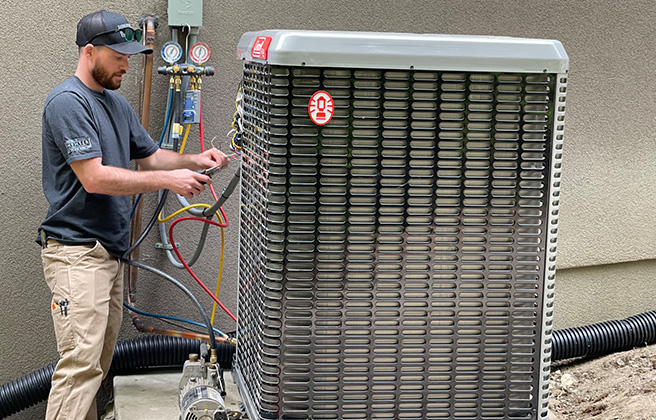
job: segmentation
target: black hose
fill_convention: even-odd
[[[167,198],[169,190],[164,190],[160,199],[157,207],[147,226],[144,230],[140,236],[129,248],[123,255],[122,259],[128,259],[132,253],[141,243],[145,239],[157,220],[158,216],[163,208]]]
[[[121,375],[133,373],[138,370],[159,367],[181,366],[191,353],[199,353],[199,346],[204,341],[159,335],[153,335],[132,340],[128,340],[118,343],[115,349],[110,372],[115,375]],[[235,347],[227,344],[217,344],[217,350],[218,364],[225,369],[230,369],[232,365],[232,358],[235,352]]]
[[[232,193],[239,182],[240,178],[240,171],[241,167],[238,167],[233,176],[233,177],[215,203],[211,207],[207,208],[202,212],[204,216],[210,217],[219,210],[219,209]]]
[[[147,265],[138,261],[123,259],[126,263],[142,269],[144,269],[158,275],[172,283],[185,293],[195,305],[198,309],[204,321],[208,331],[209,339],[211,348],[216,348],[216,341],[213,327],[211,321],[206,312],[194,294],[177,280],[163,271]]]
[[[631,349],[635,347],[656,343],[656,311],[651,311],[620,320],[615,320],[584,326],[554,331],[552,338],[552,361],[608,354]]]
[[[207,238],[210,225],[209,223],[203,223],[201,234],[197,247],[191,259],[187,263],[188,267],[192,267],[199,258],[202,252]],[[211,216],[206,219],[210,220]]]
[[[3,385],[0,389],[0,419],[2,419],[32,406],[47,399],[51,386],[51,380],[56,363],[53,363],[39,370],[30,373],[18,379]]]
[[[135,250],[147,236],[157,221],[159,215],[163,208],[170,190],[164,190],[161,196],[156,209],[147,226],[143,231],[139,238],[135,241],[123,255],[122,259],[128,259]],[[181,121],[181,115],[182,111],[180,107],[182,98],[180,91],[176,91],[176,97],[179,99],[173,103],[173,110],[170,115],[169,119],[166,123],[168,127],[170,120],[177,122]],[[178,146],[178,139],[176,138],[173,143],[173,150],[177,152]]]
[[[189,353],[198,353],[202,341],[166,336],[147,336],[136,339],[119,342],[116,346],[110,371],[110,375],[119,375],[133,373],[146,369],[158,367],[181,367],[188,358]],[[30,373],[0,387],[0,419],[3,419],[39,403],[47,399],[51,386],[51,379],[55,366],[55,362],[39,370]],[[232,360],[235,350],[233,346],[221,344],[217,347],[218,362],[222,368],[229,370],[232,366]]]

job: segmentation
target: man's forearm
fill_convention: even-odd
[[[138,160],[139,164],[147,170],[165,170],[184,169],[197,170],[204,169],[197,164],[195,155],[174,153],[176,152],[163,149],[159,149],[156,153],[147,158]]]
[[[112,195],[130,195],[148,192],[160,189],[168,189],[177,194],[190,197],[197,195],[205,189],[205,184],[211,183],[211,178],[206,175],[187,169],[180,169],[168,171],[154,170],[136,171],[110,166],[103,165],[100,157],[76,161],[70,164],[75,174],[82,184],[85,190],[89,193]]]
[[[109,166],[102,166],[101,170],[93,176],[90,184],[87,189],[94,193],[110,195],[131,195],[153,191],[160,189],[167,188],[168,184],[166,181],[167,173],[163,171],[134,171],[126,169]]]

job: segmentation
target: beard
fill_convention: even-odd
[[[123,72],[111,74],[104,68],[98,65],[97,65],[92,69],[91,73],[96,82],[100,84],[104,89],[114,90],[118,89],[121,85],[121,80],[115,81],[113,79],[115,76],[124,74]]]

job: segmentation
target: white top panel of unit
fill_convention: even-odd
[[[286,30],[266,30],[257,32],[246,32],[238,44],[237,59],[287,66],[433,70],[444,71],[554,73],[566,73],[569,67],[569,59],[561,43],[555,40],[529,39],[504,37],[422,34]]]

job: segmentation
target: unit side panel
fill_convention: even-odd
[[[271,230],[272,220],[282,218],[272,194],[282,180],[276,178],[275,167],[271,161],[271,150],[273,146],[271,122],[271,109],[274,102],[271,67],[245,64],[244,69],[243,88],[244,126],[241,171],[239,267],[238,290],[238,321],[237,336],[238,344],[235,359],[235,367],[240,393],[248,411],[255,418],[277,418],[279,389],[275,386],[279,365],[281,308],[278,293],[282,282],[280,258],[275,257],[276,253],[282,256],[283,236]]]
[[[542,350],[541,355],[541,401],[540,416],[544,419],[548,419],[549,385],[550,367],[552,356],[553,310],[555,286],[557,238],[558,229],[563,149],[567,83],[568,77],[566,73],[554,75],[557,79],[554,103],[554,116],[550,123],[553,125],[551,151],[552,161],[552,172],[550,176],[548,226],[548,242],[545,246],[546,250],[546,271],[544,280],[545,288],[544,297]]]

